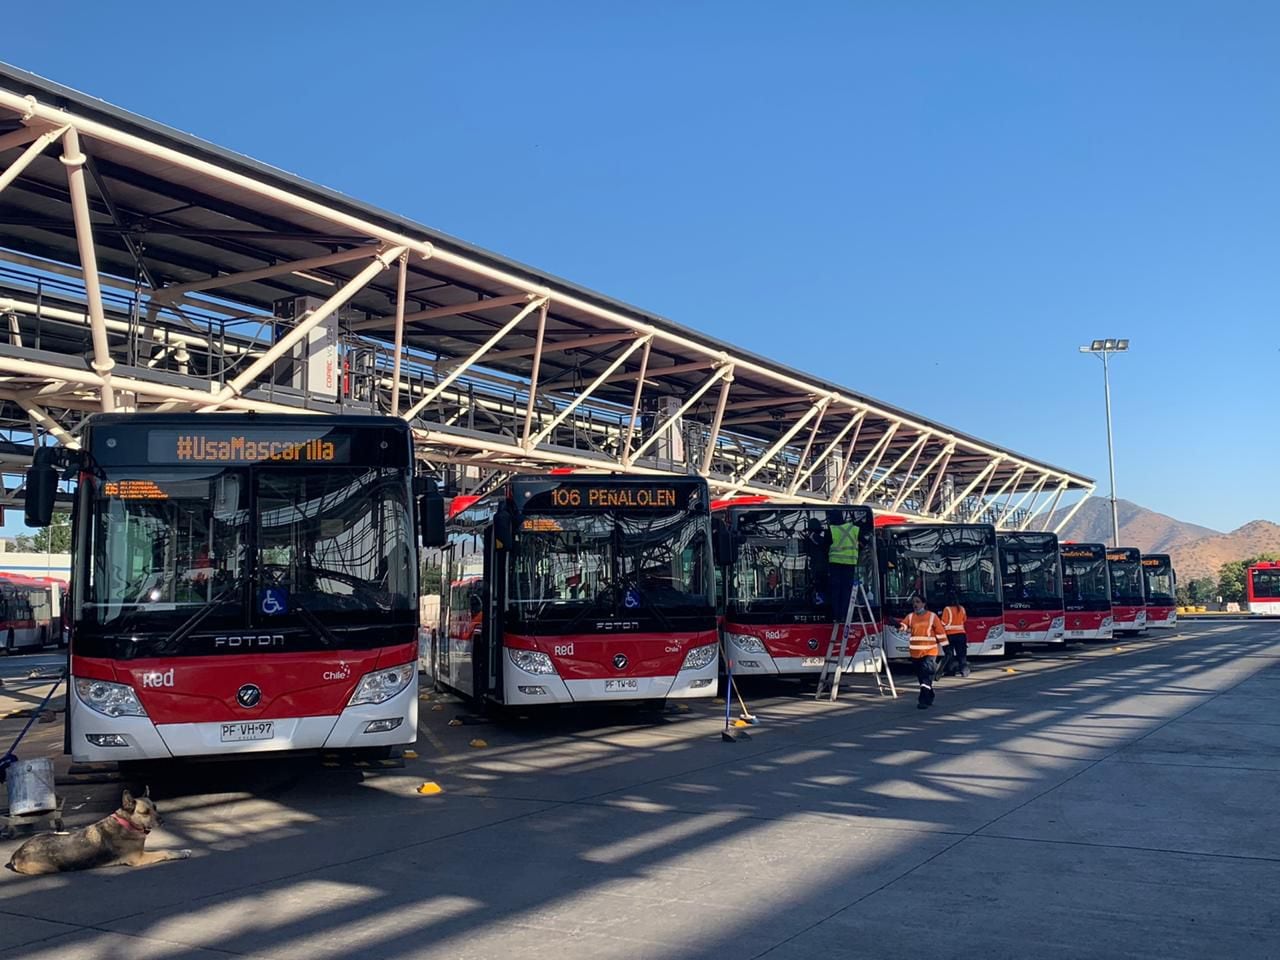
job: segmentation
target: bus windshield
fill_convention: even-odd
[[[300,627],[323,634],[332,627],[411,622],[414,594],[412,534],[407,488],[402,470],[373,467],[327,467],[322,471],[271,468],[109,467],[90,484],[91,544],[83,615],[85,627],[131,638],[133,655],[145,655],[147,644],[163,635],[198,627],[203,632],[261,627]],[[167,637],[163,653],[182,653],[180,637]]]
[[[1062,608],[1062,586],[1060,574],[1060,556],[1057,538],[1051,534],[1011,534],[1000,537],[1000,555],[1005,606],[1014,609],[1050,610]]]
[[[674,512],[634,514],[605,511],[547,514],[525,513],[515,539],[511,604],[518,627],[542,632],[571,631],[590,617],[655,618],[658,625],[670,627],[678,619],[706,616],[714,611],[713,580],[705,514]]]
[[[991,527],[955,525],[946,527],[912,526],[883,528],[885,550],[881,560],[885,570],[885,606],[890,614],[901,615],[909,611],[911,594],[921,592],[930,608],[939,608],[953,599],[964,605],[969,616],[998,616],[1002,613],[1000,583],[997,576],[995,532]]]
[[[1145,580],[1146,601],[1152,605],[1172,605],[1176,602],[1172,566],[1167,558],[1144,557],[1142,563]]]
[[[1266,568],[1256,567],[1250,569],[1253,599],[1259,601],[1280,600],[1280,567],[1274,568]]]
[[[832,544],[828,511],[824,509],[749,509],[736,514],[734,532],[736,553],[727,590],[727,612],[751,622],[790,622],[800,618],[831,617],[828,577],[828,559]],[[858,572],[873,607],[877,606],[873,523],[869,513],[864,517],[855,516],[853,522],[864,521],[859,524]]]
[[[1062,558],[1063,590],[1065,609],[1073,611],[1109,610],[1111,603],[1108,564],[1104,552],[1100,550],[1094,552],[1073,547],[1063,549]]]
[[[1120,605],[1143,605],[1145,601],[1144,597],[1142,569],[1137,559],[1130,560],[1109,560],[1111,590],[1113,603]]]

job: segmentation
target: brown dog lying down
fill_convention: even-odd
[[[148,853],[144,850],[147,834],[162,822],[149,795],[149,787],[142,798],[134,798],[128,790],[124,791],[121,806],[116,812],[82,829],[67,833],[38,835],[25,842],[14,854],[7,866],[19,874],[38,875],[110,865],[142,866],[170,860],[185,859],[191,857],[192,850],[161,851]]]

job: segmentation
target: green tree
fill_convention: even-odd
[[[31,534],[19,534],[14,537],[14,550],[22,552],[49,553],[66,553],[70,551],[71,537],[70,516],[66,513],[55,513],[50,527],[37,529]]]
[[[1191,580],[1188,584],[1189,602],[1195,604],[1203,604],[1214,601],[1217,594],[1217,583],[1212,577],[1202,577]]]
[[[1217,590],[1224,602],[1244,602],[1246,598],[1245,578],[1248,566],[1259,561],[1271,561],[1280,560],[1280,555],[1272,553],[1264,553],[1256,556],[1223,564],[1219,570]]]
[[[422,570],[420,593],[425,596],[440,594],[442,587],[442,566],[424,563]]]

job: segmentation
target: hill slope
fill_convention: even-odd
[[[1136,547],[1145,552],[1169,552],[1176,546],[1223,535],[1218,531],[1194,524],[1185,523],[1163,514],[1152,511],[1120,498],[1117,502],[1121,545]],[[1060,535],[1061,539],[1111,544],[1112,527],[1109,500],[1096,496],[1087,500]],[[1049,524],[1052,530],[1068,511],[1062,510],[1054,515]]]
[[[1264,520],[1255,520],[1227,534],[1218,534],[1178,545],[1168,550],[1181,584],[1197,577],[1210,577],[1216,579],[1219,567],[1224,563],[1254,556],[1265,552],[1280,553],[1280,525]]]

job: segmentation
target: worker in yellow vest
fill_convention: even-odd
[[[847,522],[845,511],[837,509],[827,511],[828,529],[830,540],[827,557],[830,600],[833,618],[838,623],[844,623],[847,614],[850,600],[857,580],[861,530],[857,523]]]
[[[933,683],[939,649],[947,645],[947,636],[941,619],[934,613],[928,610],[923,596],[917,593],[912,596],[913,611],[900,622],[909,637],[909,654],[915,667],[920,689],[917,709],[927,709],[934,701]]]
[[[939,665],[939,673],[945,676],[952,676],[958,674],[963,677],[970,677],[970,669],[967,660],[967,637],[965,628],[967,613],[954,592],[947,595],[947,604],[942,611],[941,618],[947,635],[948,645],[943,663]]]

